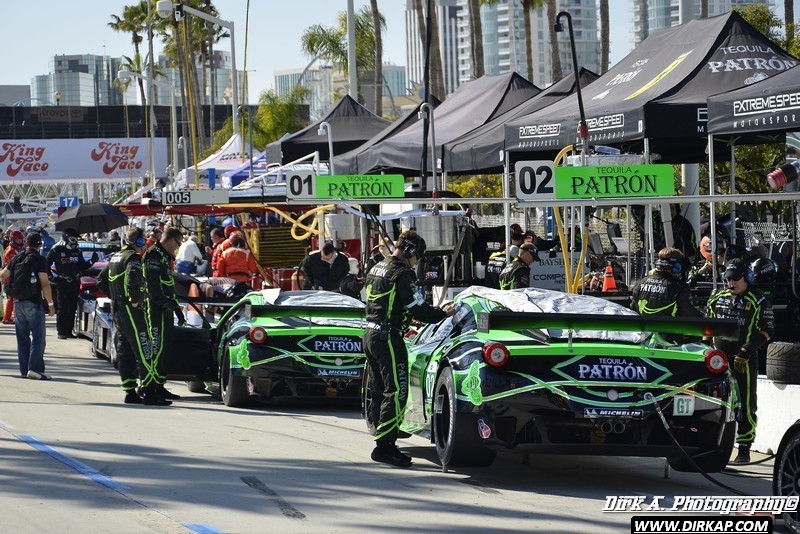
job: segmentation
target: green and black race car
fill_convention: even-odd
[[[728,462],[735,439],[734,384],[725,354],[697,341],[680,344],[666,341],[667,334],[734,336],[739,330],[734,321],[641,317],[626,308],[598,298],[529,288],[509,292],[473,286],[457,296],[455,316],[423,328],[409,343],[409,394],[401,430],[430,436],[443,465],[490,465],[498,451],[609,455],[665,456],[676,470],[694,470],[684,453],[703,471],[720,471]],[[368,415],[374,394],[365,386],[363,395],[364,411]]]
[[[360,301],[341,294],[324,291],[285,291],[275,288],[248,293],[230,307],[213,326],[206,321],[199,327],[173,326],[173,350],[166,362],[168,380],[184,380],[192,392],[210,391],[217,382],[221,399],[227,406],[242,406],[254,397],[266,398],[298,396],[343,397],[358,398],[365,362],[362,345],[365,305]]]

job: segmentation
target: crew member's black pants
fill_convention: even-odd
[[[78,278],[73,279],[69,281],[63,278],[57,278],[57,315],[56,319],[57,329],[57,334],[63,336],[71,336],[75,322],[79,291],[80,282]]]
[[[754,441],[755,437],[757,422],[757,394],[758,354],[753,354],[749,359],[747,368],[745,373],[740,373],[734,369],[733,374],[736,380],[738,387],[741,406],[736,443],[750,444]]]
[[[142,308],[133,308],[124,304],[114,304],[114,319],[115,333],[113,341],[116,348],[119,372],[122,383],[122,389],[127,392],[135,390],[137,385],[137,375],[141,382],[143,387],[152,367],[151,344],[147,328],[145,315]]]
[[[392,330],[386,339],[382,339],[381,331],[369,328],[365,332],[363,346],[369,370],[370,387],[373,397],[370,416],[376,427],[375,442],[395,443],[398,435],[398,428],[403,419],[408,393],[408,356],[404,341],[400,333]]]
[[[166,360],[171,352],[172,348],[172,338],[174,319],[174,313],[171,307],[162,308],[152,304],[148,310],[152,345],[153,363],[150,378],[145,386],[165,384],[166,378]]]

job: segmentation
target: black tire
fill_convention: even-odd
[[[483,446],[482,441],[478,433],[478,418],[473,414],[456,412],[456,397],[452,369],[446,366],[441,372],[437,381],[434,393],[433,433],[437,454],[442,465],[449,466],[476,467],[487,467],[495,460],[496,452]]]
[[[375,393],[369,386],[369,375],[371,371],[369,365],[365,365],[362,382],[362,416],[364,417],[366,424],[368,433],[372,436],[376,436],[376,421],[372,420],[371,412],[373,404],[375,401]]]
[[[716,473],[722,471],[729,464],[734,445],[736,436],[736,421],[731,421],[725,425],[722,440],[719,447],[712,452],[692,459],[697,466],[705,473]],[[687,461],[683,455],[679,453],[678,455],[667,458],[670,467],[676,471],[683,472],[696,472],[696,469]]]
[[[773,342],[768,345],[767,352],[766,373],[768,378],[775,382],[791,384],[800,384],[800,343],[778,342]]]
[[[794,434],[790,437],[774,463],[773,490],[773,495],[786,497],[800,495],[800,430],[795,430]],[[800,512],[796,511],[783,513],[782,518],[787,528],[794,533],[800,533]]]
[[[230,365],[229,354],[229,347],[226,342],[223,347],[223,351],[220,364],[220,397],[225,405],[231,407],[237,407],[246,405],[249,400],[249,394],[247,388],[245,377],[234,375]]]
[[[186,381],[187,388],[189,392],[196,393],[207,393],[206,387],[204,381]]]

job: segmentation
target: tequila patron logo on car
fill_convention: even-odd
[[[646,358],[607,357],[589,356],[578,356],[560,364],[552,369],[563,377],[579,381],[639,382],[658,382],[670,374],[669,370]]]
[[[138,152],[138,146],[126,146],[121,143],[101,141],[96,148],[91,151],[90,156],[93,161],[103,162],[102,171],[108,175],[114,174],[118,170],[124,171],[129,170],[140,170],[143,166],[143,162],[136,159]]]
[[[320,353],[363,353],[362,340],[356,337],[338,336],[316,336],[298,344],[309,352]]]
[[[45,173],[49,167],[49,164],[43,160],[45,153],[45,147],[32,147],[22,143],[3,143],[0,153],[0,163],[9,162],[5,170],[8,177],[16,177],[20,172],[24,176],[36,174]]]

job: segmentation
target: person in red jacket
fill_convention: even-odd
[[[18,230],[13,230],[9,236],[9,244],[3,252],[3,265],[7,266],[16,255],[24,249],[25,236]],[[14,324],[13,314],[14,306],[13,299],[9,296],[7,299],[2,320],[2,324]]]
[[[223,251],[220,256],[217,263],[217,271],[220,277],[232,278],[238,282],[242,282],[251,283],[252,279],[258,274],[257,264],[250,250],[246,248],[245,241],[242,235],[238,232],[234,232],[229,239],[230,247]]]
[[[239,229],[233,225],[228,225],[224,231],[225,239],[218,243],[214,249],[211,264],[213,271],[213,277],[219,277],[224,276],[219,273],[218,263],[221,256],[224,251],[231,247],[230,237],[235,233],[239,233]]]

